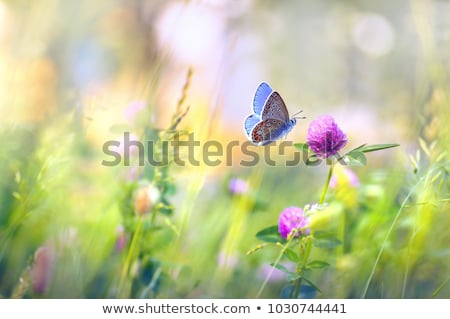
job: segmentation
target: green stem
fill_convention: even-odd
[[[273,271],[275,270],[275,266],[280,262],[283,255],[286,250],[287,249],[294,238],[292,235],[285,244],[286,245],[283,245],[279,255],[278,256],[276,260],[272,266],[272,268],[266,277],[257,294],[255,298],[259,298],[266,286],[269,280],[272,275]]]
[[[306,243],[304,247],[302,247],[302,242],[300,243],[299,250],[304,250],[303,259],[299,265],[297,271],[300,276],[299,278],[295,280],[295,284],[293,289],[294,293],[293,295],[291,291],[291,299],[292,297],[297,299],[300,292],[301,282],[302,284],[302,278],[305,272],[309,257],[311,252],[312,242],[311,238],[310,237],[306,237],[305,239]]]
[[[127,279],[131,265],[135,258],[138,254],[138,242],[140,239],[141,235],[142,223],[142,219],[140,218],[137,224],[133,237],[124,266],[122,270],[121,279],[120,279],[118,295],[121,298],[127,298],[129,291],[129,287],[125,287]]]
[[[346,234],[347,224],[346,226],[347,220],[347,212],[348,211],[344,210],[341,215],[341,221],[338,227],[338,235],[342,242],[341,245],[336,248],[337,254],[339,256],[343,256],[345,252],[346,242]]]
[[[409,199],[414,193],[416,189],[422,182],[426,176],[423,176],[412,188],[406,196],[400,206],[390,226],[380,247],[378,254],[372,267],[371,271],[361,294],[360,298],[363,299],[365,298],[371,281],[374,275],[377,266],[383,253],[386,246],[389,238],[394,229],[394,227],[397,223]]]
[[[325,198],[329,185],[333,171],[334,165],[334,163],[333,162],[330,166],[330,168],[326,182],[326,183],[321,196],[320,199],[319,203],[320,205],[324,203]]]

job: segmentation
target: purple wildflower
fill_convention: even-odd
[[[308,234],[311,230],[306,228],[310,224],[309,218],[307,218],[305,213],[302,208],[297,207],[293,206],[288,208],[284,209],[280,215],[278,223],[278,229],[281,236],[285,239],[287,239],[289,234],[295,229],[296,230],[293,236],[297,237],[302,234]]]
[[[248,183],[244,180],[237,178],[232,178],[229,183],[228,187],[230,192],[234,195],[243,194],[247,192],[249,188],[249,187]]]
[[[332,116],[327,115],[316,118],[318,119],[312,121],[308,129],[307,138],[307,142],[309,146],[316,155],[320,158],[325,159],[335,154],[344,147],[347,143],[347,137],[338,126]]]

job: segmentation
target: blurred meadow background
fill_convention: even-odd
[[[176,131],[183,137],[191,133],[201,144],[213,139],[225,146],[231,141],[245,142],[243,119],[251,112],[254,92],[260,82],[266,81],[283,96],[291,115],[303,108],[303,116],[286,140],[304,143],[309,123],[319,115],[331,114],[348,137],[347,150],[363,144],[398,143],[399,147],[368,154],[368,164],[360,167],[337,167],[325,201],[329,204],[314,224],[315,229],[335,233],[341,244],[334,248],[313,250],[314,258],[326,260],[330,266],[310,273],[310,278],[320,290],[301,295],[312,298],[450,298],[449,122],[450,118],[450,1],[211,0],[197,1],[130,0],[118,1],[0,0],[0,297],[6,298],[286,298],[287,275],[278,270],[270,272],[280,250],[271,246],[246,254],[262,242],[254,236],[259,230],[275,224],[283,208],[317,203],[327,176],[328,166],[284,165],[295,149],[291,146],[283,157],[272,148],[275,167],[261,161],[251,167],[239,164],[247,158],[239,147],[233,148],[231,160],[217,165],[195,165],[139,166],[135,159],[128,165],[105,166],[104,142],[123,140],[126,131],[134,141],[158,140],[153,155],[161,157],[161,142],[172,140]],[[262,156],[265,147],[250,148]],[[258,291],[267,278],[267,284],[259,296]],[[289,268],[289,258],[280,261]],[[200,159],[201,146],[194,153]]]

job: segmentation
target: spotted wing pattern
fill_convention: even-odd
[[[255,114],[252,114],[246,117],[244,124],[245,131],[248,137],[250,138],[251,136],[251,132],[253,129],[260,121],[261,120],[259,116]]]
[[[276,92],[272,92],[267,100],[262,112],[261,117],[262,120],[269,119],[276,119],[285,122],[289,122],[289,114],[286,106],[283,100],[280,95]]]
[[[277,139],[284,130],[286,123],[277,119],[267,119],[263,120],[256,125],[251,132],[251,138],[253,143],[260,145],[264,145],[268,144]]]

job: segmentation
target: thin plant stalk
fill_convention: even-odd
[[[119,286],[119,296],[122,298],[126,298],[128,294],[128,291],[125,291],[125,285],[134,256],[138,256],[138,241],[140,240],[142,227],[142,219],[139,219],[129,250],[122,272],[122,273]]]
[[[333,171],[334,165],[334,163],[331,163],[327,178],[323,191],[320,198],[319,203],[320,205],[324,203],[325,198],[329,185]]]
[[[306,243],[305,246],[303,241],[300,242],[299,247],[299,253],[301,256],[303,252],[303,258],[299,264],[298,266],[299,266],[297,271],[300,276],[300,277],[295,280],[295,283],[293,289],[291,290],[291,298],[298,298],[300,291],[303,275],[304,275],[310,254],[311,253],[312,241],[310,237],[306,237],[305,239]],[[294,293],[293,295],[292,293],[293,291]]]
[[[259,298],[268,282],[274,270],[276,265],[278,265],[284,253],[289,246],[292,241],[294,237],[292,236],[291,236],[286,243],[282,248],[276,260],[272,266],[272,268],[269,273],[266,277],[257,294],[256,293],[256,298]]]

